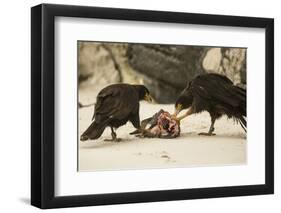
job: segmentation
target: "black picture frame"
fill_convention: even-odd
[[[97,7],[77,6],[42,4],[31,8],[31,204],[37,207],[45,209],[50,208],[71,207],[97,205],[129,203],[162,201],[205,198],[210,198],[266,194],[270,194],[274,193],[274,20],[270,18],[264,18],[233,16],[216,15],[170,12],[105,8]],[[211,188],[185,189],[154,191],[120,193],[71,196],[61,196],[57,197],[54,195],[55,183],[54,157],[55,149],[55,108],[54,61],[55,57],[54,36],[54,21],[57,16],[69,17],[92,18],[153,22],[176,23],[190,24],[262,28],[266,31],[265,66],[266,103],[265,110],[266,119],[265,138],[265,184],[257,185],[215,187]]]

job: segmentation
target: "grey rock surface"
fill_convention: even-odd
[[[78,65],[79,89],[87,88],[91,88],[93,93],[110,84],[122,82],[134,84],[144,84],[150,91],[156,102],[161,103],[174,103],[180,93],[193,78],[199,74],[212,72],[224,75],[231,79],[237,85],[246,88],[246,48],[226,48],[174,45],[142,44],[87,42],[80,42],[78,44]]]

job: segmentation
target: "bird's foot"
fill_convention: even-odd
[[[141,134],[142,132],[142,130],[140,129],[136,129],[136,130],[128,134],[132,135]]]
[[[145,130],[142,130],[140,134],[136,134],[135,136],[141,138],[154,138],[158,136],[152,133],[148,130],[144,129]]]
[[[178,125],[180,126],[181,120],[180,118],[175,117],[171,116],[171,119],[175,121],[177,124]]]
[[[117,135],[113,130],[111,134],[112,138],[113,139],[105,139],[104,141],[116,142],[120,142],[121,140],[121,138],[117,138]]]
[[[116,138],[115,137],[114,142],[119,142],[123,140],[120,138]]]
[[[104,141],[109,142],[119,142],[123,140],[120,138],[113,138],[111,139],[104,139]]]
[[[197,135],[210,136],[215,136],[216,134],[215,133],[211,133],[207,132],[209,133],[202,132]]]

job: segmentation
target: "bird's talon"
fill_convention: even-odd
[[[142,129],[136,129],[136,130],[128,134],[131,134],[129,135],[141,134],[142,133]]]
[[[208,133],[202,132],[197,135],[208,136],[215,136],[217,134],[213,133]]]
[[[114,139],[104,139],[105,142],[119,142],[123,140],[120,138],[116,138]]]
[[[174,119],[179,126],[180,124],[181,119],[180,121],[180,119],[176,117],[172,117],[173,121]]]

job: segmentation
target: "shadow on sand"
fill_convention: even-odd
[[[221,133],[211,136],[209,136],[199,135],[199,132],[198,132],[192,131],[194,132],[187,132],[181,133],[180,137],[178,138],[186,138],[190,137],[194,138],[198,137],[203,138],[209,139],[208,138],[212,139],[213,138],[229,138],[242,139],[246,139],[246,134],[240,133],[231,135],[222,133],[221,135]]]

